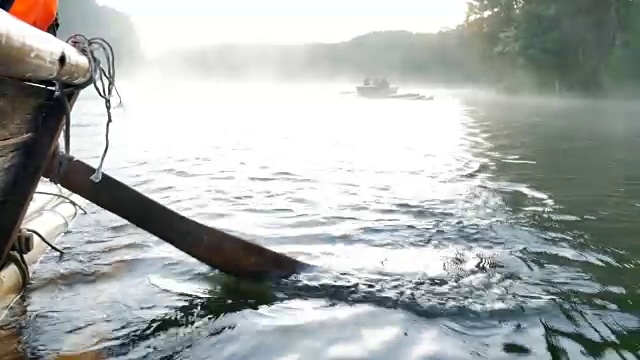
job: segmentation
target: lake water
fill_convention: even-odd
[[[318,266],[322,269],[273,284],[253,284],[223,276],[106,211],[87,203],[89,214],[80,216],[58,245],[69,254],[62,259],[49,252],[39,265],[23,301],[14,310],[17,326],[12,332],[28,357],[38,358],[65,351],[96,350],[107,358],[136,359],[487,359],[640,359],[640,104],[578,100],[515,99],[474,92],[423,88],[401,89],[435,95],[434,101],[368,100],[341,93],[352,89],[349,84],[258,84],[205,81],[141,79],[120,84],[126,107],[115,112],[105,171],[160,202],[206,224],[228,230]],[[104,143],[104,109],[92,93],[86,95],[75,109],[72,147],[74,155],[96,166]],[[479,256],[496,259],[503,267],[475,269]]]

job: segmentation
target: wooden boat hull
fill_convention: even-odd
[[[61,108],[55,109],[52,90],[43,87],[39,87],[15,80],[0,77],[0,259],[4,258],[10,250],[34,191],[40,179],[43,170],[44,162],[48,157],[53,147],[57,144],[59,132],[55,123],[59,122],[61,127],[63,113]]]
[[[357,86],[356,88],[357,94],[363,97],[372,98],[385,98],[390,96],[396,94],[399,88],[398,86],[385,88],[377,86],[366,86]]]
[[[45,162],[50,159],[58,143],[68,109],[75,101],[77,93],[69,93],[56,97],[52,81],[58,81],[66,85],[75,85],[82,84],[90,78],[91,73],[88,59],[76,49],[68,44],[17,19],[3,11],[0,11],[0,270],[6,265],[6,257],[13,248],[14,243],[34,192],[44,171]]]

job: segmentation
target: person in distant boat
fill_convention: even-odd
[[[56,36],[59,25],[58,18],[58,0],[0,0],[0,9],[5,11],[22,21],[41,30]]]
[[[370,81],[369,77],[366,77],[364,80],[363,84],[364,86],[368,86],[370,85]]]
[[[386,78],[386,77],[380,80],[379,86],[384,88],[388,88],[389,86],[389,84]]]

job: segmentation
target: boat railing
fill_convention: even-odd
[[[31,81],[58,81],[68,85],[79,85],[88,81],[91,76],[91,66],[88,58],[77,49],[49,34],[39,30],[21,21],[4,11],[0,10],[0,76]]]

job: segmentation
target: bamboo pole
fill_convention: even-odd
[[[90,76],[90,67],[88,59],[73,47],[49,34],[21,21],[4,11],[0,10],[0,76],[32,81],[55,80],[70,85],[78,85],[88,80]]]

